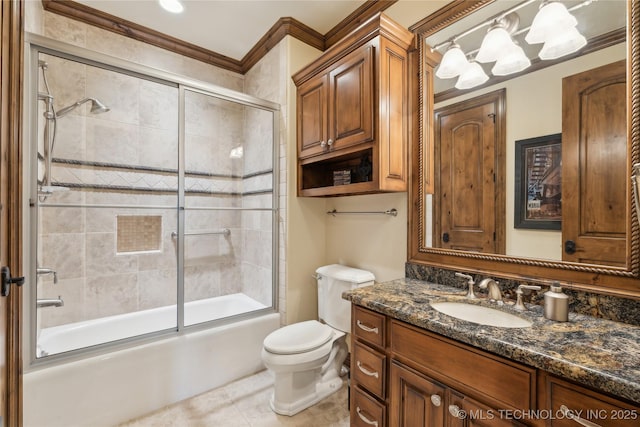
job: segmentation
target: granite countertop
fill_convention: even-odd
[[[569,322],[554,322],[543,317],[543,307],[527,304],[528,310],[524,312],[518,311],[507,304],[501,307],[484,299],[470,300],[465,297],[466,291],[458,288],[405,278],[355,289],[345,292],[343,298],[355,304],[436,333],[493,353],[635,402],[640,404],[640,327],[579,314],[569,313]],[[530,328],[507,328],[487,326],[460,320],[441,313],[432,308],[429,304],[442,301],[461,301],[498,308],[534,322]]]

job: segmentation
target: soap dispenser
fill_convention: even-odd
[[[563,322],[568,321],[568,295],[562,292],[562,288],[558,282],[554,282],[550,287],[549,291],[545,292],[544,297],[544,314],[545,318],[556,321],[560,321]]]

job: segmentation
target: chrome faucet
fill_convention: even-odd
[[[60,307],[64,306],[64,302],[60,296],[58,298],[48,299],[37,299],[36,303],[36,307],[38,308],[51,307]]]
[[[478,285],[480,289],[488,289],[488,299],[496,302],[500,304],[503,303],[502,296],[500,289],[498,285],[498,282],[491,278],[485,278]]]
[[[50,268],[37,268],[36,270],[36,274],[39,275],[52,274],[53,276],[53,283],[57,285],[58,280],[56,271],[54,269]]]
[[[520,310],[527,310],[526,306],[524,305],[522,297],[523,293],[523,289],[536,290],[541,290],[541,287],[536,285],[526,285],[522,284],[520,285],[519,285],[516,291],[517,299],[517,301],[514,307],[515,309]]]
[[[466,297],[470,299],[474,299],[477,298],[474,293],[474,291],[473,287],[475,283],[472,276],[462,273],[457,272],[456,271],[455,276],[467,279],[468,289],[468,293],[467,291]]]

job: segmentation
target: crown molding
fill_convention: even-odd
[[[214,66],[242,74],[246,73],[250,69],[275,46],[288,35],[320,50],[324,51],[377,13],[386,9],[398,0],[368,0],[357,9],[324,35],[314,30],[296,19],[288,17],[280,18],[271,28],[240,61],[176,38],[149,28],[70,0],[41,0],[45,11],[54,13],[127,37],[165,49],[178,54],[195,59]]]

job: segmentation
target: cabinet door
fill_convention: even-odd
[[[325,151],[327,147],[328,111],[328,74],[323,74],[308,81],[298,88],[297,97],[297,110],[298,118],[297,122],[298,158],[304,158],[319,154]]]
[[[349,54],[329,73],[330,85],[329,118],[329,139],[327,143],[330,150],[340,149],[359,144],[373,141],[374,137],[374,47],[371,43]]]
[[[445,414],[445,387],[423,375],[403,366],[393,362],[390,369],[390,394],[389,401],[390,407],[389,423],[390,427],[433,427],[444,426]]]

